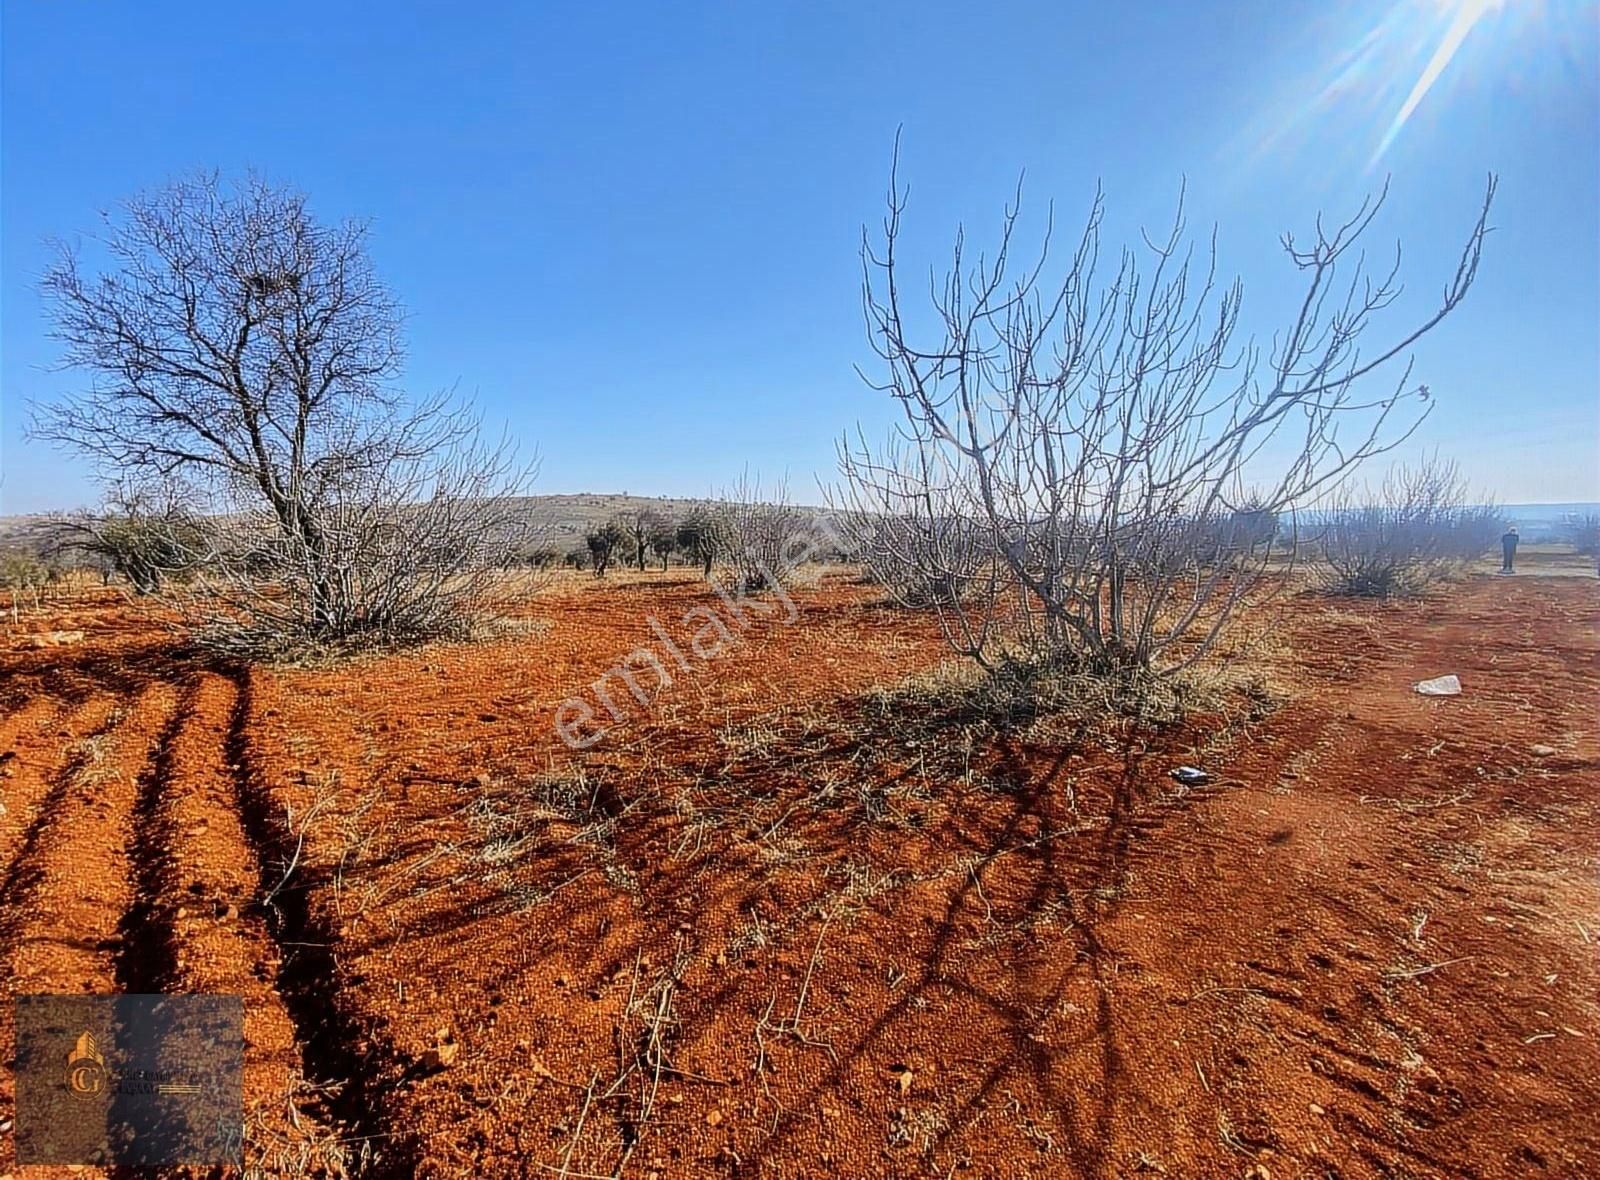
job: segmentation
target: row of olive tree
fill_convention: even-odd
[[[664,572],[675,555],[689,565],[700,566],[708,579],[717,556],[726,550],[721,514],[713,505],[693,510],[679,521],[658,510],[649,508],[628,510],[591,529],[585,534],[582,547],[571,554],[573,565],[591,568],[597,577],[603,576],[614,563],[632,563],[641,573],[647,568],[648,558],[658,559]]]
[[[790,503],[786,483],[764,490],[759,479],[747,472],[719,496],[676,522],[654,508],[629,510],[587,532],[584,542],[588,563],[598,578],[617,562],[632,562],[643,572],[648,554],[659,560],[664,571],[673,554],[698,567],[708,580],[719,562],[731,568],[733,581],[741,589],[751,591],[778,589],[792,581],[796,568],[805,561],[834,551],[821,545],[821,533],[813,514]]]

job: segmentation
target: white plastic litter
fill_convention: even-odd
[[[1207,782],[1210,777],[1206,771],[1187,765],[1177,767],[1169,772],[1171,777],[1185,785],[1197,785]]]
[[[1415,684],[1415,691],[1421,695],[1438,696],[1446,696],[1461,695],[1462,689],[1458,676],[1450,674],[1421,681]]]

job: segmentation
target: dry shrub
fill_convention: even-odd
[[[1455,463],[1428,456],[1415,465],[1395,464],[1380,487],[1358,495],[1348,489],[1332,501],[1320,538],[1323,587],[1331,593],[1352,597],[1387,598],[1416,594],[1456,572],[1494,546],[1504,524],[1494,505],[1469,505],[1466,482]]]

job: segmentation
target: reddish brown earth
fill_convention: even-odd
[[[9,992],[213,991],[245,996],[250,1174],[419,1176],[1258,1177],[1576,1177],[1600,1174],[1599,743],[1600,587],[1578,579],[1478,578],[1424,603],[1372,607],[1289,598],[1275,674],[1293,693],[1274,713],[1197,717],[1179,729],[1075,732],[1067,723],[1001,732],[912,698],[890,710],[872,693],[944,658],[936,626],[836,579],[797,596],[799,619],[752,618],[718,659],[701,663],[687,648],[692,606],[730,613],[695,581],[668,577],[535,599],[524,631],[501,639],[319,669],[217,667],[184,651],[112,596],[90,597],[23,626],[86,632],[80,643],[37,648],[24,633],[0,639],[0,893],[0,965]],[[686,655],[647,710],[613,682],[625,719],[592,748],[573,753],[554,736],[556,708],[642,643],[668,662],[653,615]],[[0,1177],[13,1172],[11,1076],[0,1074]],[[1411,683],[1449,671],[1463,679],[1461,698],[1424,699]],[[1179,761],[1204,764],[1220,783],[1184,791],[1165,775]],[[0,1050],[11,1051],[10,1003],[0,1013]]]

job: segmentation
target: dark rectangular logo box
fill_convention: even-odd
[[[241,997],[221,995],[24,995],[15,1000],[16,1147],[18,1164],[80,1164],[146,1166],[181,1164],[240,1164],[242,1148],[243,1007]]]

